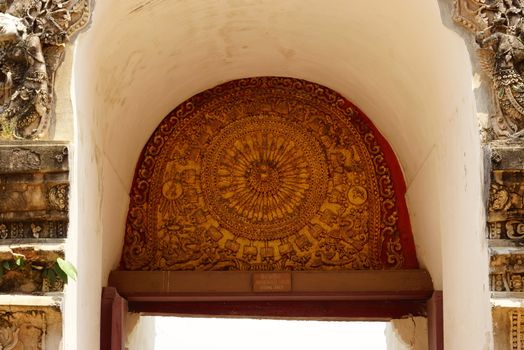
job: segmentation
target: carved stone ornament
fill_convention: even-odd
[[[524,292],[524,254],[520,253],[514,253],[512,254],[506,253],[504,254],[495,254],[490,257],[490,269],[491,291],[496,292]]]
[[[0,306],[0,350],[35,350],[56,349],[61,348],[60,344],[62,336],[61,325],[62,318],[59,309],[52,307],[33,307],[11,306]]]
[[[493,170],[492,175],[488,211],[488,226],[490,239],[507,239],[520,241],[524,239],[524,170]]]
[[[67,236],[68,217],[69,183],[68,158],[68,150],[65,144],[55,143],[38,145],[22,144],[8,144],[0,145],[0,240],[13,240],[20,241],[63,238]]]
[[[63,59],[64,45],[72,35],[87,23],[90,9],[89,0],[2,0],[0,4],[0,139],[22,138],[26,139],[46,137],[54,111],[53,94],[54,76]]]
[[[144,149],[137,167],[131,198],[122,263],[124,269],[179,270],[306,270],[409,268],[417,267],[409,222],[403,197],[405,189],[400,169],[390,148],[362,112],[338,94],[322,86],[296,79],[267,77],[233,81],[206,91],[184,102],[163,120]]]
[[[497,107],[497,114],[492,117],[492,125],[494,133],[498,138],[517,137],[524,137],[524,24],[524,1],[520,0],[455,0],[454,19],[474,33],[479,48],[478,54],[481,64],[492,80],[493,92]]]

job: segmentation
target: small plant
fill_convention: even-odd
[[[42,271],[42,275],[51,285],[55,284],[57,278],[61,280],[65,285],[71,279],[76,281],[77,275],[77,271],[72,263],[59,257],[51,265],[39,262],[26,260],[25,256],[21,255],[15,255],[15,259],[11,261],[9,260],[3,261],[0,265],[0,277],[1,279],[6,271],[12,271],[28,269],[32,269]]]

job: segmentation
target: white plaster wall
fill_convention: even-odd
[[[218,1],[104,0],[96,3],[90,28],[78,38],[73,67],[76,122],[76,160],[78,265],[80,278],[76,293],[78,308],[78,334],[70,336],[77,349],[93,349],[93,339],[98,339],[100,287],[106,283],[109,271],[117,266],[120,258],[129,190],[139,153],[154,129],[168,112],[192,95],[226,81],[244,77],[266,75],[290,76],[320,83],[336,90],[361,108],[390,142],[402,165],[408,187],[407,196],[420,263],[432,273],[436,289],[444,289],[446,349],[482,349],[489,346],[490,317],[487,284],[487,254],[483,243],[483,220],[481,190],[482,168],[474,106],[469,58],[461,38],[443,26],[436,1],[402,0],[333,0],[329,2],[310,0],[222,0]]]
[[[428,350],[428,336],[427,319],[423,317],[410,317],[408,318],[391,320],[386,326],[385,333],[386,338],[387,350]]]
[[[155,317],[145,317],[135,313],[133,314],[128,314],[126,321],[126,337],[125,350],[155,350],[155,336],[156,332],[155,321]]]

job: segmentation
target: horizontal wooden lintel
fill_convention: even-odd
[[[277,287],[275,292],[260,291],[253,287],[253,275],[260,272],[229,271],[211,272],[177,271],[114,271],[110,274],[109,285],[116,288],[121,295],[132,301],[189,301],[276,300],[426,300],[430,298],[433,292],[433,287],[429,272],[419,269],[406,270],[350,271],[333,271],[283,272],[291,277],[291,288],[285,292],[280,292]]]

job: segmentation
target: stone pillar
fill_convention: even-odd
[[[480,135],[484,143],[486,164],[487,229],[486,236],[490,257],[490,282],[494,341],[495,349],[524,349],[524,332],[520,330],[524,299],[524,181],[524,72],[521,67],[524,62],[524,5],[523,1],[467,0],[454,0],[454,20],[468,30],[472,35],[466,38],[466,43],[472,53],[473,65],[480,80],[477,92],[477,111],[480,118]]]
[[[57,126],[56,114],[60,114],[60,122],[66,124],[73,119],[70,108],[61,105],[69,95],[70,85],[66,84],[55,88],[55,79],[74,34],[88,22],[90,11],[90,0],[47,1],[39,0],[0,1],[0,40],[2,44],[0,48],[0,349],[64,349],[62,313],[65,299],[64,286],[72,275],[72,265],[67,262],[67,253],[64,249],[68,234],[69,218],[69,157],[72,139],[72,134],[56,136],[55,130],[64,130],[62,125]],[[70,81],[59,74],[59,81]]]

